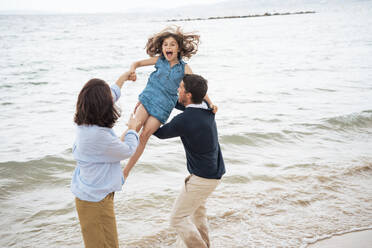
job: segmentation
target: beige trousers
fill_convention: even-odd
[[[116,221],[114,210],[114,193],[109,193],[104,199],[99,202],[92,202],[80,200],[79,198],[75,198],[76,208],[78,213],[81,229],[83,235],[84,243],[86,248],[115,248],[119,247],[118,243],[118,239]]]
[[[180,247],[185,246],[189,248],[205,248],[210,247],[210,242],[208,232],[208,227],[205,204],[208,197],[213,192],[220,182],[220,179],[208,179],[199,177],[192,174],[186,177],[184,186],[181,192],[177,198],[174,204],[171,216],[171,226],[176,229],[178,235],[177,246]]]

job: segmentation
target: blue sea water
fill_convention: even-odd
[[[74,132],[73,116],[78,93],[85,82],[94,77],[101,78],[111,83],[135,61],[147,57],[144,48],[148,37],[171,24],[182,26],[185,31],[198,31],[202,41],[198,53],[188,61],[193,71],[204,76],[209,82],[209,95],[219,108],[216,118],[219,130],[219,137],[227,169],[223,182],[209,200],[208,207],[212,241],[215,247],[304,247],[322,237],[338,233],[372,228],[372,157],[371,152],[372,130],[372,24],[371,1],[349,1],[347,5],[306,5],[302,11],[315,10],[314,14],[181,22],[167,22],[167,17],[136,18],[120,14],[66,15],[0,15],[0,137],[2,141],[0,145],[0,247],[82,247],[82,240],[73,197],[68,187],[75,164],[71,154]],[[183,148],[178,139],[162,140],[151,138],[145,152],[121,192],[116,195],[116,210],[120,243],[121,247],[172,247],[175,241],[175,231],[169,228],[168,219],[172,204],[187,173]],[[125,124],[153,68],[138,68],[138,80],[124,85],[119,104],[123,114],[114,130],[119,134],[126,129]]]

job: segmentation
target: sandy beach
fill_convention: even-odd
[[[308,248],[368,248],[372,247],[372,230],[365,230],[367,231],[362,231],[347,233],[348,234],[334,236],[317,242],[308,246]]]

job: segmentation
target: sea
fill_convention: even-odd
[[[144,48],[149,37],[170,25],[180,26],[186,32],[196,32],[202,37],[198,52],[187,62],[193,71],[208,79],[210,97],[219,109],[216,115],[220,143],[227,171],[221,183],[208,200],[207,205],[212,245],[219,248],[304,247],[324,238],[355,231],[372,229],[372,1],[312,1],[317,4],[283,8],[280,12],[315,11],[311,14],[269,15],[260,17],[213,19],[169,22],[169,16],[154,15],[96,14],[0,15],[0,247],[84,247],[70,182],[75,165],[71,150],[75,137],[74,113],[78,94],[84,84],[91,78],[101,78],[111,85],[135,61],[148,58]],[[177,196],[187,175],[185,152],[179,138],[163,140],[151,137],[144,153],[123,186],[123,190],[114,194],[120,247],[133,248],[156,247],[175,247],[176,233],[168,224],[173,202]],[[118,136],[122,133],[153,68],[149,66],[137,69],[137,82],[125,82],[118,105],[122,114],[114,129]],[[255,10],[247,9],[246,13],[265,14],[265,8]],[[215,15],[206,6],[203,12],[206,17]],[[170,119],[181,112],[174,110]]]

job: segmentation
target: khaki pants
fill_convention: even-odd
[[[86,248],[92,248],[115,247],[115,248],[119,247],[118,242],[117,232],[116,221],[114,210],[114,193],[109,193],[104,199],[99,202],[93,202],[85,201],[75,198],[76,207],[78,214],[82,233],[85,245]]]
[[[199,177],[192,174],[185,179],[185,183],[182,190],[174,204],[171,216],[171,226],[176,229],[178,236],[177,243],[179,247],[185,245],[189,248],[205,248],[210,247],[210,242],[208,232],[208,227],[205,204],[208,197],[213,192],[220,182],[220,179],[208,179]],[[184,242],[180,242],[181,239]]]

